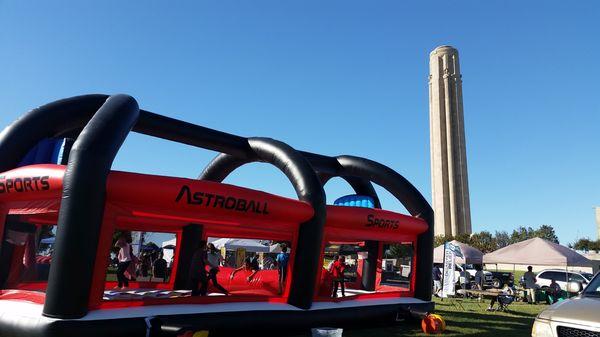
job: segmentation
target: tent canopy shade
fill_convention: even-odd
[[[568,248],[559,244],[553,243],[540,238],[534,238],[513,244],[484,255],[483,262],[487,264],[498,264],[496,263],[527,265],[565,266],[589,267],[591,264],[587,258]]]
[[[270,250],[270,246],[262,244],[259,240],[249,239],[236,239],[222,238],[212,242],[218,250],[224,247],[228,250],[235,250],[239,248],[243,248],[248,252],[254,252],[256,253],[261,252],[268,253]]]
[[[455,262],[459,264],[483,264],[483,253],[477,249],[473,247],[455,240],[452,240],[451,243],[460,247],[463,257],[456,257]],[[434,249],[434,263],[443,263],[444,257],[444,245],[440,245]]]
[[[277,243],[270,245],[269,250],[270,253],[281,253],[281,244]],[[291,250],[289,246],[287,248],[287,253],[291,253]]]

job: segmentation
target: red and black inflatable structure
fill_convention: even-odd
[[[134,98],[126,95],[84,95],[57,101],[31,111],[0,132],[0,204],[0,295],[0,336],[149,336],[176,335],[182,329],[219,331],[290,328],[393,322],[398,318],[431,311],[431,273],[433,245],[433,212],[428,203],[414,186],[394,170],[371,160],[350,156],[330,157],[296,150],[282,142],[267,138],[246,138],[225,133],[141,110]],[[257,237],[290,242],[292,247],[288,280],[284,293],[280,295],[268,290],[275,276],[266,269],[258,279],[265,291],[245,285],[243,276],[231,285],[240,288],[239,296],[221,296],[162,298],[141,298],[134,300],[105,300],[103,293],[115,284],[105,281],[113,233],[117,229],[176,233],[177,237],[176,258],[170,282],[153,286],[168,291],[185,291],[194,248],[206,237]],[[112,171],[111,165],[122,143],[131,131],[206,149],[222,152],[204,169],[198,180]],[[325,269],[323,262],[324,247],[331,242],[359,242],[368,253],[360,268],[357,286],[363,292],[343,299],[323,296]],[[249,162],[264,162],[273,165],[283,172],[292,184],[298,196],[297,200],[221,183],[233,170]],[[15,244],[15,238],[27,238],[41,225],[56,225],[56,237],[47,282],[18,282],[18,276],[27,266],[27,245]],[[395,288],[381,284],[381,255],[383,243],[407,242],[414,248],[407,288]],[[375,209],[327,205],[323,185],[333,177],[342,177],[358,194],[369,196],[375,201]],[[19,166],[23,158],[41,141],[49,138],[67,138],[75,140],[70,149],[65,149],[66,165],[42,164]],[[403,203],[410,216],[382,210],[372,183],[382,186]],[[148,284],[133,284],[143,289]]]

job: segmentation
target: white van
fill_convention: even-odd
[[[537,280],[536,284],[543,289],[549,287],[552,279],[554,279],[559,286],[560,286],[562,290],[566,290],[568,282],[578,282],[582,284],[583,288],[587,286],[593,277],[593,274],[584,272],[576,271],[569,271],[558,269],[547,269],[540,272],[536,275]]]

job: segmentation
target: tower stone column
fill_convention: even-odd
[[[433,207],[435,214],[435,235],[455,235],[472,232],[471,223],[464,124],[462,93],[462,83],[459,63],[458,52],[455,48],[448,46],[441,46],[430,52],[430,68],[429,85],[431,166]]]

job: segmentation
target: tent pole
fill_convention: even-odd
[[[467,273],[466,266],[466,258],[463,257],[465,261],[465,262],[463,265],[464,280],[463,289],[463,298],[465,299],[467,298],[466,287],[467,281],[471,278],[467,276],[470,275]],[[459,275],[459,279],[460,281],[460,277]]]
[[[442,274],[442,289],[440,289],[440,300],[443,301],[444,299],[444,280],[445,276],[443,275],[447,272],[446,271],[444,268],[444,272]],[[442,259],[442,264],[444,267],[445,268],[446,266],[446,243],[444,243],[444,255]],[[452,272],[454,272],[453,270]],[[460,278],[459,279],[460,281]]]

